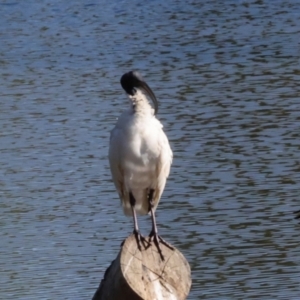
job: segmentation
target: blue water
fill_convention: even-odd
[[[300,1],[215,1],[211,2],[177,1],[130,1],[91,2],[42,0],[22,2],[6,1],[0,3],[0,154],[0,299],[91,299],[106,269],[119,251],[121,242],[132,230],[132,221],[123,215],[117,194],[111,180],[107,156],[110,132],[122,110],[127,107],[128,101],[118,82],[122,74],[132,69],[139,69],[161,103],[158,116],[164,126],[175,154],[170,176],[157,213],[160,234],[186,256],[192,268],[193,285],[188,299],[233,299],[298,300],[300,295],[299,276],[299,226],[291,213],[299,208],[300,156],[299,41]],[[150,219],[142,216],[139,220],[144,235],[150,231]]]

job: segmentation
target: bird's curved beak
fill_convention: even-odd
[[[151,89],[146,82],[142,81],[141,81],[138,87],[139,88],[147,94],[149,95],[153,102],[154,106],[154,114],[156,115],[158,111],[158,102],[156,98],[156,97]]]

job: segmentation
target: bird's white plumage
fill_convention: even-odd
[[[153,202],[155,210],[157,206],[165,186],[167,177],[169,176],[170,168],[172,161],[172,152],[167,138],[163,130],[163,126],[156,118],[152,109],[145,95],[139,89],[134,96],[129,96],[131,99],[131,106],[129,110],[124,111],[119,118],[115,127],[111,132],[109,154],[109,159],[112,177],[122,203],[125,215],[132,215],[129,197],[131,191],[136,201],[134,208],[136,212],[141,215],[149,213],[148,194],[150,189],[154,190]]]

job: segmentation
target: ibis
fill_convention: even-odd
[[[155,212],[165,187],[167,179],[169,175],[173,156],[168,139],[163,130],[163,126],[156,116],[158,109],[158,102],[154,93],[142,77],[138,71],[130,71],[122,76],[120,82],[122,87],[128,95],[130,101],[129,106],[119,117],[114,128],[111,132],[110,138],[109,157],[110,168],[113,181],[119,195],[125,215],[133,217],[134,225],[134,233],[137,241],[138,247],[141,251],[141,243],[145,246],[150,245],[153,241],[161,257],[164,260],[160,245],[161,242],[171,248],[158,234],[155,216]],[[152,229],[149,235],[149,240],[142,236],[138,226],[137,215],[145,215],[150,213],[152,222]],[[150,103],[149,99],[153,100],[153,108]]]

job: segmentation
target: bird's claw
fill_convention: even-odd
[[[141,245],[141,243],[146,250],[150,245],[150,244],[144,236],[142,236],[140,232],[138,231],[140,230],[134,230],[133,233],[135,236],[137,244],[139,251],[142,251]]]
[[[154,242],[155,245],[160,255],[162,260],[164,261],[164,256],[163,256],[161,248],[159,244],[160,243],[164,244],[167,247],[172,250],[174,250],[174,247],[173,247],[168,243],[161,237],[156,233],[154,231],[150,231],[152,232],[149,235],[149,243]]]

